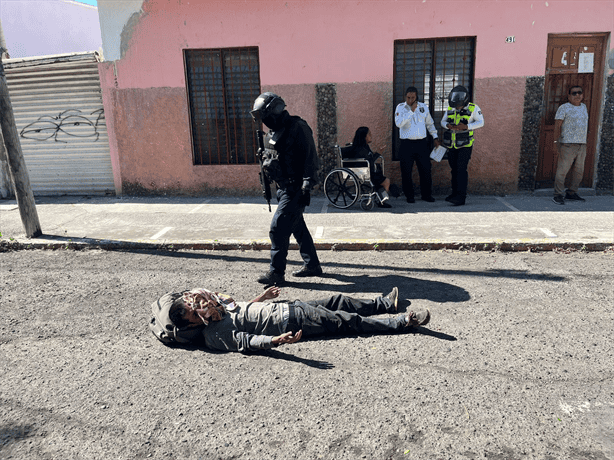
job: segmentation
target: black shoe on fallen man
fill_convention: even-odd
[[[406,317],[408,327],[415,326],[422,326],[427,325],[430,321],[431,316],[429,309],[423,309],[416,311],[410,311]]]

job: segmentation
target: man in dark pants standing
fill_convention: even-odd
[[[256,99],[251,114],[256,123],[261,122],[270,129],[264,140],[263,168],[269,179],[277,184],[278,207],[272,220],[269,234],[271,241],[271,259],[269,271],[259,278],[258,282],[267,285],[278,285],[284,282],[290,236],[294,235],[299,245],[299,249],[305,265],[292,274],[297,277],[321,276],[322,271],[313,241],[303,217],[304,209],[310,202],[310,191],[317,182],[319,162],[311,128],[304,120],[297,116],[290,116],[285,108],[286,104],[280,96],[270,92],[265,92]]]
[[[451,170],[451,181],[452,193],[444,199],[456,206],[465,205],[468,183],[468,164],[471,156],[474,139],[473,130],[484,126],[484,119],[480,108],[475,104],[469,102],[469,92],[464,86],[456,86],[449,94],[449,105],[446,113],[440,123],[446,130],[443,135],[443,146],[447,148],[448,160]]]
[[[418,101],[417,88],[411,86],[406,89],[406,101],[397,105],[395,112],[395,124],[399,128],[400,144],[399,154],[402,178],[402,186],[407,202],[415,203],[412,176],[413,163],[416,163],[420,179],[421,199],[428,202],[434,202],[432,195],[431,160],[427,135],[427,129],[434,139],[435,145],[440,146],[437,137],[437,131],[427,105]]]

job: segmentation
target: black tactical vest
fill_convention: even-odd
[[[269,131],[265,136],[264,142],[265,148],[262,157],[262,166],[269,180],[275,182],[280,185],[285,182],[285,177],[281,162],[281,156],[284,154],[278,150],[280,146],[279,142],[284,132],[284,129],[273,132],[274,131]]]

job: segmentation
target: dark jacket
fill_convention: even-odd
[[[297,116],[290,116],[288,113],[284,120],[283,132],[280,139],[276,143],[275,148],[279,154],[280,158],[282,173],[287,183],[277,183],[283,188],[294,188],[297,190],[301,187],[304,180],[309,180],[313,188],[318,182],[318,178],[319,160],[313,137],[313,133],[306,121]],[[273,136],[273,131],[267,139]]]
[[[235,302],[236,307],[223,317],[221,321],[210,322],[208,326],[202,328],[202,334],[207,348],[216,350],[245,352],[250,350],[269,349],[273,346],[272,341],[273,337],[285,333],[284,316],[288,318],[289,305],[285,303],[267,302]],[[285,323],[287,327],[287,318]]]

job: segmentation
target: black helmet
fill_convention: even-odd
[[[467,89],[463,86],[455,86],[451,91],[448,98],[450,107],[454,107],[465,106],[469,101],[469,93]]]
[[[271,116],[275,118],[283,112],[286,105],[283,99],[279,96],[270,92],[265,92],[256,99],[254,103],[253,110],[249,112],[255,122],[263,121],[267,118]]]

